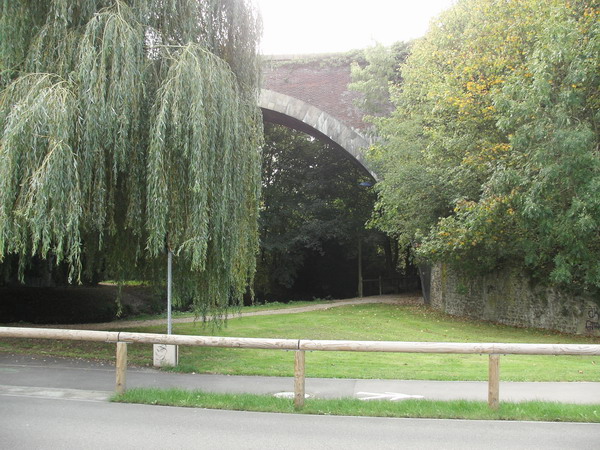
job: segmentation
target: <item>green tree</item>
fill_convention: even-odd
[[[498,128],[508,135],[513,155],[510,165],[490,181],[488,189],[493,194],[509,199],[521,239],[520,250],[526,266],[555,283],[578,290],[600,288],[600,199],[599,193],[600,180],[600,3],[592,1],[574,1],[565,3],[536,5],[538,14],[545,19],[528,54],[522,71],[512,73],[495,99],[499,117]]]
[[[262,126],[256,100],[258,78],[257,43],[260,28],[250,3],[242,0],[29,0],[0,2],[0,258],[7,273],[17,264],[21,275],[32,261],[44,260],[55,267],[67,266],[69,282],[84,281],[103,271],[115,277],[127,277],[162,265],[166,245],[177,254],[178,284],[193,294],[193,301],[200,312],[223,308],[243,294],[253,274],[256,248]]]
[[[476,273],[508,265],[525,269],[544,282],[560,284],[571,289],[597,289],[600,285],[598,260],[600,220],[597,191],[600,169],[598,151],[598,65],[600,60],[597,1],[524,1],[462,0],[436,20],[425,37],[416,43],[403,71],[404,83],[393,92],[395,112],[377,123],[385,143],[371,152],[382,167],[384,181],[379,185],[381,215],[375,219],[380,227],[417,244],[422,258],[454,262]]]
[[[401,84],[402,80],[400,72],[400,67],[405,61],[409,53],[410,43],[398,42],[387,48],[380,43],[364,51],[364,64],[354,60],[351,66],[351,74],[352,82],[348,85],[349,89],[359,91],[362,95],[357,102],[362,111],[373,116],[385,115],[393,109],[390,100],[390,86]]]

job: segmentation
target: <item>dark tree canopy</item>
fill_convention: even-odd
[[[357,283],[357,246],[359,238],[365,241],[363,261],[365,276],[376,277],[385,271],[383,252],[375,253],[383,246],[384,236],[375,230],[365,230],[365,224],[369,220],[375,199],[370,176],[343,152],[301,133],[278,126],[266,124],[265,129],[265,143],[263,151],[263,199],[260,217],[261,248],[255,287],[258,299],[285,300],[329,295],[338,297],[356,295]]]
[[[86,281],[101,272],[117,278],[152,274],[162,263],[166,245],[175,252],[180,283],[202,313],[224,307],[244,293],[255,269],[262,124],[256,101],[258,82],[257,41],[261,30],[249,0],[7,0],[0,3],[0,259],[7,274],[16,266],[22,274],[32,262],[42,260],[54,267],[67,267],[70,282]]]

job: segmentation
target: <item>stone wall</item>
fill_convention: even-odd
[[[591,297],[567,295],[555,289],[532,284],[528,279],[517,273],[506,271],[473,278],[463,275],[444,263],[433,266],[431,273],[431,286],[430,303],[434,307],[450,314],[492,321],[508,325],[549,329],[570,333],[600,335],[600,305]]]

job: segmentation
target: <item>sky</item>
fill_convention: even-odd
[[[453,4],[455,0],[269,0],[254,0],[262,14],[264,31],[261,47],[263,55],[304,54],[342,52],[354,49],[363,49],[378,43],[389,45],[397,41],[405,41],[424,35],[431,19]]]

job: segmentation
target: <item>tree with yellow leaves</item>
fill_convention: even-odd
[[[577,290],[600,289],[600,208],[599,99],[600,57],[599,8],[596,1],[486,0],[462,0],[435,20],[426,36],[415,44],[402,74],[405,82],[397,88],[394,98],[396,109],[392,116],[378,121],[383,143],[373,150],[384,178],[379,187],[379,216],[374,219],[378,226],[418,245],[420,258],[453,262],[476,273],[509,265],[523,268],[542,281]]]

